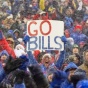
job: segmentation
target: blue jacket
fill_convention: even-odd
[[[60,88],[61,83],[64,82],[67,77],[66,73],[63,71],[58,70],[58,71],[54,73],[54,76],[52,82],[50,84],[51,87],[54,88]]]
[[[3,80],[4,79],[5,79],[7,75],[4,70],[1,63],[0,64],[0,84]],[[20,84],[16,84],[15,83],[14,88],[26,88],[24,83]]]
[[[61,88],[74,88],[72,83],[68,81],[70,80],[66,79],[61,85]],[[72,68],[77,69],[77,66],[72,62],[70,62],[64,70],[66,73],[68,78],[69,72],[68,70]]]
[[[25,60],[21,65],[19,68],[20,69],[26,71],[27,69],[28,64],[29,66],[29,57],[28,59],[26,55],[22,55],[21,57],[20,55],[20,58]]]
[[[2,81],[6,76],[6,74],[3,68],[1,62],[0,65],[0,84]]]
[[[67,71],[68,70],[72,68],[75,69],[79,68],[72,62],[70,62],[64,70],[66,73]]]
[[[61,51],[60,57],[59,58],[55,64],[55,66],[59,69],[61,69],[62,65],[64,61],[65,55],[65,51]]]
[[[76,86],[76,88],[88,88],[88,80],[82,80],[78,82]]]
[[[34,57],[31,51],[29,51],[27,52],[28,56],[30,66],[32,64],[38,64],[38,63]]]
[[[72,83],[67,80],[66,81],[62,83],[60,88],[74,88]]]
[[[24,83],[20,83],[22,84],[16,84],[15,83],[14,88],[26,88]]]

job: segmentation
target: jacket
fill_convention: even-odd
[[[65,81],[67,77],[66,73],[63,71],[59,70],[55,72],[51,83],[50,82],[50,86],[52,86],[52,88],[60,88],[61,83]]]
[[[70,83],[67,79],[66,81],[62,83],[60,88],[74,88],[72,83]]]
[[[2,50],[6,50],[10,56],[11,55],[13,58],[16,58],[14,50],[11,48],[9,46],[5,38],[0,40],[0,45],[2,48]]]
[[[83,63],[82,65],[77,68],[79,68],[86,71],[87,78],[88,76],[88,67]]]

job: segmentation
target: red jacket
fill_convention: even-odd
[[[11,55],[13,58],[16,58],[14,51],[11,47],[10,48],[5,38],[3,39],[1,39],[0,42],[0,46],[2,50],[6,50],[10,56]]]

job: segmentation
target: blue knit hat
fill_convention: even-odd
[[[5,50],[3,50],[0,54],[0,56],[4,55],[9,56],[8,52]]]

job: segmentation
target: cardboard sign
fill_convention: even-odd
[[[46,20],[31,20],[33,21],[28,21],[27,24],[27,35],[29,35],[30,39],[28,43],[27,44],[27,51],[40,50],[64,50],[64,45],[62,41],[61,40],[61,36],[65,35],[64,34],[64,22],[62,21]]]

